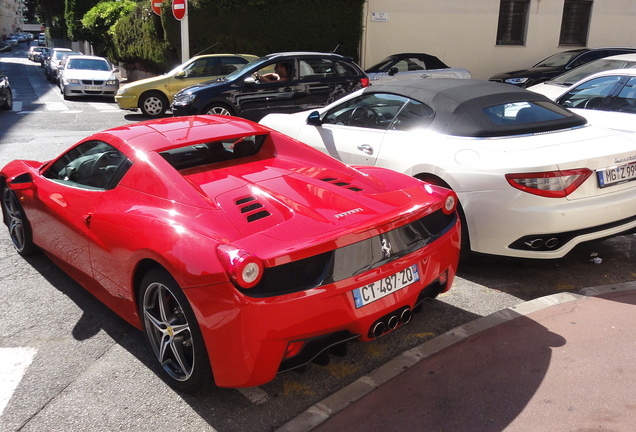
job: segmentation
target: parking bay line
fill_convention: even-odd
[[[28,348],[0,348],[0,414],[1,416],[28,367],[31,363],[37,352],[36,348]]]

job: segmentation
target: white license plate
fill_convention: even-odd
[[[86,87],[85,85],[85,90],[101,90],[101,86],[99,86],[87,85]]]
[[[620,183],[636,180],[636,162],[632,162],[632,163],[616,166],[597,171],[598,180],[600,188]]]
[[[394,274],[356,289],[352,290],[356,308],[359,308],[387,296],[408,286],[420,279],[417,265],[413,265],[405,269]]]

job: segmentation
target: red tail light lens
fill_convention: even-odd
[[[562,198],[567,196],[577,189],[593,173],[589,168],[534,173],[507,174],[505,176],[509,184],[514,187],[525,192],[545,197],[554,198]]]
[[[370,85],[370,81],[368,77],[367,77],[360,79],[360,83],[363,88],[368,87]]]
[[[452,191],[449,191],[445,196],[443,200],[443,204],[442,209],[444,213],[448,215],[453,213],[456,210],[458,201],[456,194]]]
[[[232,281],[239,286],[243,288],[252,288],[260,282],[263,274],[264,266],[261,260],[257,257],[244,250],[235,248],[231,246],[222,244],[218,246],[217,253],[221,262]]]

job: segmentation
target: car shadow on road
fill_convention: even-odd
[[[574,291],[588,287],[633,281],[636,277],[634,270],[636,262],[636,235],[629,234],[580,244],[564,257],[559,259],[526,259],[474,254],[460,263],[457,276],[489,288],[507,293],[523,300],[529,300],[565,291]]]

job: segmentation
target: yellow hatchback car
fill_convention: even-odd
[[[136,81],[120,86],[115,99],[121,109],[136,111],[139,108],[143,114],[149,117],[157,117],[163,115],[170,105],[175,94],[185,88],[205,81],[217,79],[235,71],[251,61],[257,59],[255,55],[237,54],[213,54],[196,56],[166,74]]]

